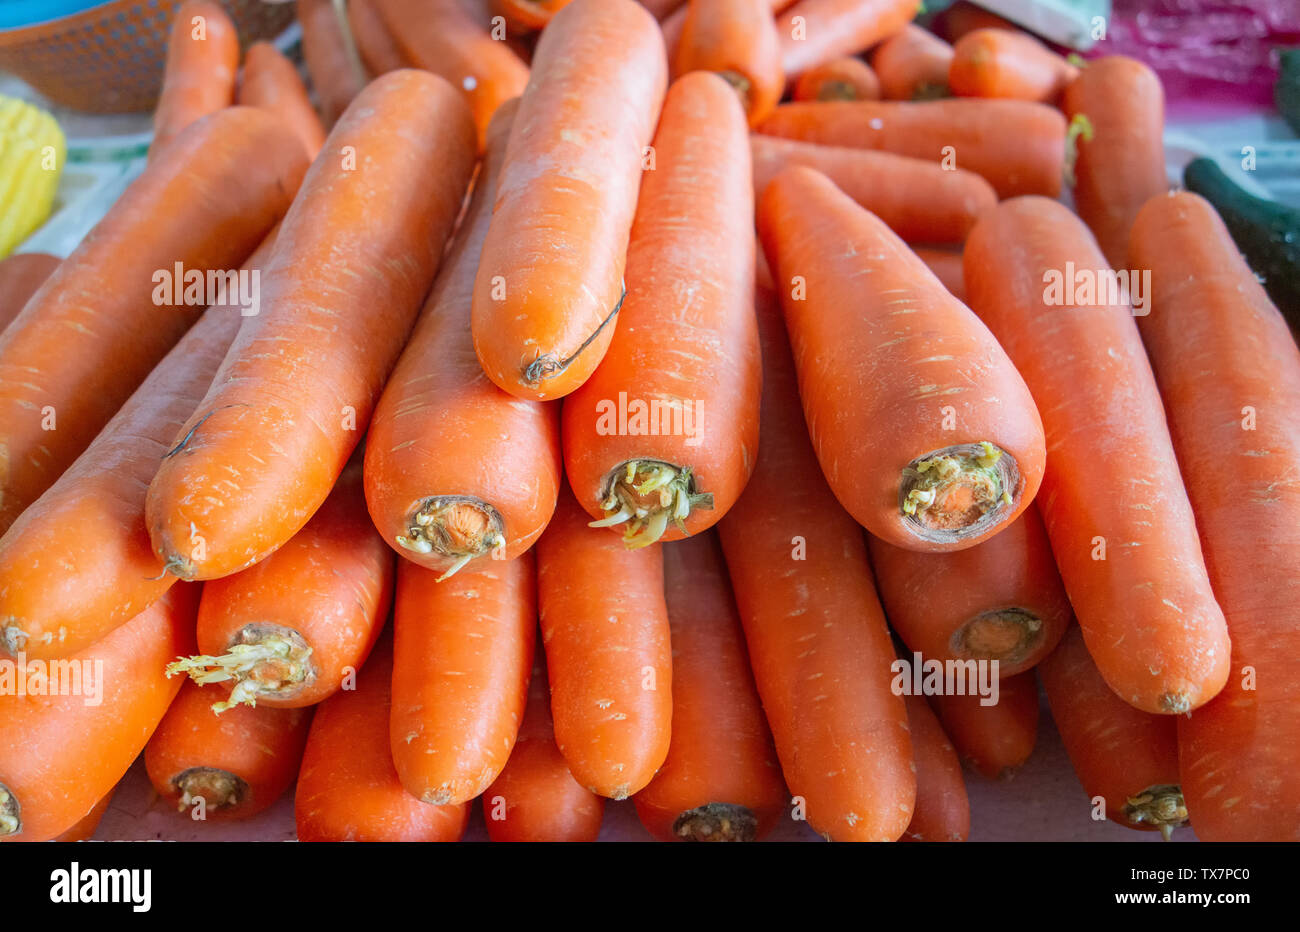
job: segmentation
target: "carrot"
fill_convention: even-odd
[[[392,639],[384,636],[357,678],[356,689],[335,693],[317,708],[306,745],[295,797],[295,816],[299,841],[417,842],[456,841],[462,837],[470,814],[468,805],[435,806],[422,802],[403,789],[391,757],[388,729],[392,666]]]
[[[1006,19],[966,0],[959,1],[940,13],[935,22],[938,33],[951,42],[956,42],[963,36],[977,29],[998,28],[1020,31],[1019,27]]]
[[[264,112],[249,108],[230,108],[205,119],[175,139],[117,201],[101,221],[28,302],[22,314],[0,335],[0,531],[4,530],[78,456],[197,317],[199,310],[186,306],[158,307],[155,300],[180,301],[184,276],[238,268],[288,206],[307,166],[301,143]]]
[[[672,709],[670,632],[663,592],[662,558],[659,545],[630,551],[609,533],[587,527],[587,518],[568,490],[562,490],[554,517],[538,544],[538,592],[541,626],[548,662],[556,741],[576,781],[604,797],[623,799],[646,787],[668,753]]]
[[[541,30],[546,26],[558,11],[568,4],[572,0],[496,0],[495,5],[505,18],[507,23],[512,29],[524,31]]]
[[[303,56],[320,109],[325,126],[330,128],[365,85],[366,77],[352,39],[345,32],[332,0],[297,0],[297,18],[301,26]]]
[[[366,497],[372,519],[387,541],[406,559],[449,576],[474,558],[489,554],[513,560],[536,542],[553,512],[562,476],[558,407],[513,398],[486,378],[474,352],[470,327],[470,306],[479,253],[490,222],[496,184],[517,102],[511,101],[498,110],[489,131],[487,153],[468,211],[414,331],[387,384],[371,422],[365,456]]]
[[[7,327],[21,312],[30,298],[57,268],[61,260],[56,256],[44,253],[19,253],[0,261],[0,331]]]
[[[485,144],[487,128],[493,114],[502,103],[522,94],[529,82],[529,68],[505,43],[498,41],[460,5],[460,0],[367,0],[375,8],[405,60],[412,65],[442,76],[462,93],[472,112],[479,134],[480,148]]]
[[[198,586],[178,585],[147,610],[100,642],[56,668],[48,668],[42,661],[31,661],[25,666],[9,664],[3,675],[9,681],[0,698],[0,842],[49,840],[65,833],[86,817],[115,786],[144,747],[181,685],[167,680],[162,671],[168,658],[192,646]],[[31,685],[44,694],[31,694]],[[52,689],[58,676],[58,695]]]
[[[948,77],[954,48],[929,31],[913,24],[908,24],[902,31],[884,41],[872,52],[870,62],[878,78],[882,98],[894,100],[921,100],[949,96]]]
[[[386,618],[392,599],[394,573],[391,553],[370,524],[364,506],[360,465],[354,463],[341,475],[335,490],[304,529],[271,557],[238,574],[211,582],[205,587],[198,617],[198,656],[180,659],[169,667],[169,674],[188,673],[198,684],[227,683],[231,696],[213,707],[220,712],[244,703],[290,708],[314,705],[344,686],[365,661]]]
[[[1078,627],[1073,625],[1058,647],[1037,667],[1053,718],[1074,769],[1089,798],[1095,819],[1098,798],[1105,804],[1101,816],[1132,829],[1158,829],[1168,838],[1173,829],[1187,823],[1188,809],[1179,786],[1178,751],[1175,720],[1168,716],[1152,715],[1132,707],[1113,692],[1099,674]],[[1201,831],[1201,810],[1197,809],[1197,832]]]
[[[1066,86],[1078,76],[1080,70],[1027,33],[999,28],[985,28],[967,33],[954,45],[948,83],[954,95],[966,97],[1019,99],[1051,103],[1057,100]]]
[[[306,90],[295,66],[269,42],[258,42],[250,46],[246,54],[237,100],[239,104],[264,108],[275,115],[298,135],[306,148],[309,159],[314,159],[324,142],[325,131],[308,98]]]
[[[652,782],[634,797],[638,817],[651,834],[662,841],[754,841],[768,834],[782,814],[789,799],[750,668],[741,625],[716,535],[708,533],[664,547],[665,586],[673,652],[673,718],[668,756]]]
[[[602,366],[564,403],[562,431],[566,473],[579,502],[601,527],[614,527],[632,547],[683,537],[710,527],[733,505],[748,480],[756,453],[761,377],[752,295],[754,278],[753,195],[748,172],[748,144],[743,112],[721,79],[706,73],[690,73],[672,84],[654,142],[659,166],[647,175],[642,188],[627,261],[628,292],[619,316],[623,317]]]
[[[917,793],[912,817],[902,841],[966,841],[970,828],[970,809],[960,761],[956,751],[924,697],[905,696],[916,771]]]
[[[988,180],[1001,198],[1031,193],[1055,197],[1059,194],[1064,163],[1066,126],[1062,113],[1047,105],[1024,101],[1000,100],[936,100],[917,102],[885,101],[807,102],[783,104],[757,130],[761,133],[828,145],[881,150],[943,163],[947,168],[959,167],[978,173]]]
[[[275,803],[296,779],[311,719],[310,710],[239,707],[218,718],[209,708],[226,694],[217,686],[201,687],[191,682],[184,685],[146,746],[144,757],[148,775],[156,794],[196,821],[220,821],[251,818]]]
[[[504,769],[482,796],[484,817],[489,837],[496,842],[526,842],[595,841],[599,834],[603,817],[604,799],[581,785],[573,776],[556,742],[550,705],[551,701],[544,651],[535,651],[526,709],[514,747]]]
[[[1008,779],[1029,759],[1035,746],[1039,714],[1037,680],[1032,672],[1003,677],[999,680],[995,704],[984,705],[984,698],[976,694],[931,696],[930,701],[961,759],[979,773],[987,778]]]
[[[739,97],[750,125],[755,126],[771,113],[782,96],[785,80],[781,67],[779,42],[769,0],[689,0],[681,34],[671,58],[673,79],[695,70],[716,72],[731,85]]]
[[[641,4],[658,20],[662,20],[685,5],[684,0],[640,0]]]
[[[1143,63],[1123,56],[1109,56],[1091,61],[1067,87],[1062,102],[1070,123],[1077,157],[1073,167],[1075,208],[1093,233],[1107,258],[1117,268],[1124,263],[1129,241],[1129,231],[1139,210],[1149,199],[1168,190],[1163,143],[1164,115],[1164,93],[1159,77]]]
[[[657,25],[633,0],[575,0],[557,14],[538,41],[529,88],[521,103],[500,176],[497,204],[482,253],[473,301],[473,334],[477,354],[486,374],[502,389],[522,399],[550,400],[572,392],[591,374],[607,350],[624,287],[624,259],[642,175],[643,148],[650,142],[664,92],[666,64]]]
[[[211,306],[161,362],[76,461],[14,522],[0,542],[0,651],[25,651],[29,657],[48,659],[79,652],[149,606],[175,582],[151,548],[145,520],[145,492],[178,430],[204,395],[241,322],[236,289],[229,290],[227,303]],[[272,233],[244,266],[254,273],[263,266],[275,239]]]
[[[824,480],[809,441],[798,399],[795,371],[775,297],[760,284],[757,303],[764,367],[761,443],[755,473],[738,505],[720,522],[719,529],[755,679],[786,781],[796,803],[795,815],[804,817],[818,832],[835,840],[893,840],[902,835],[911,817],[916,788],[904,700],[891,691],[894,650],[871,579],[862,530],[839,505]]]
[[[816,66],[836,58],[861,52],[902,30],[916,15],[918,6],[915,0],[799,0],[784,11],[777,19],[780,35],[782,64],[787,75],[798,75]]]
[[[1300,655],[1300,628],[1294,578],[1300,546],[1299,498],[1292,479],[1300,461],[1300,356],[1285,324],[1241,256],[1215,210],[1197,195],[1184,192],[1154,198],[1139,212],[1129,240],[1132,267],[1151,270],[1152,311],[1138,323],[1168,414],[1172,437],[1195,514],[1210,578],[1232,635],[1231,676],[1221,695],[1177,724],[1181,782],[1201,840],[1300,840],[1300,678],[1294,662]]]
[[[671,0],[673,7],[667,15],[654,14],[661,20],[661,28],[664,44],[667,50],[670,63],[673,59],[684,29],[686,17],[690,9],[690,4],[676,0]],[[791,5],[795,0],[767,0],[767,4],[773,17],[781,10]]]
[[[759,231],[780,289],[810,435],[829,483],[846,510],[877,537],[906,549],[936,551],[963,549],[989,537],[1013,521],[1033,499],[1041,480],[1045,455],[1041,421],[1027,387],[988,330],[877,217],[861,209],[818,172],[796,166],[777,176],[759,203]]]
[[[112,799],[114,790],[110,790],[94,807],[86,816],[69,829],[52,840],[58,842],[82,842],[90,840],[95,835]]]
[[[222,577],[261,560],[294,535],[325,499],[360,438],[358,424],[364,428],[429,289],[474,164],[473,126],[467,110],[444,80],[422,72],[403,70],[375,80],[356,100],[331,133],[282,226],[264,281],[263,311],[240,330],[207,395],[178,434],[179,450],[165,461],[149,488],[146,511],[153,545],[171,573],[186,579]],[[427,171],[429,152],[438,152],[439,171]]]
[[[1007,677],[1030,669],[1055,647],[1073,617],[1037,509],[1032,506],[999,534],[974,547],[954,553],[924,554],[898,548],[872,537],[869,542],[877,583],[890,623],[910,649],[937,661],[962,660],[998,661],[1000,676]]]
[[[1062,205],[1041,198],[1023,198],[1001,204],[981,217],[965,247],[964,272],[971,303],[1015,361],[1043,411],[1049,456],[1048,473],[1038,501],[1062,579],[1095,662],[1111,688],[1132,705],[1152,713],[1184,713],[1202,705],[1222,689],[1229,670],[1229,635],[1207,577],[1193,517],[1166,426],[1164,410],[1126,298],[1064,288],[1064,279],[1104,282],[1107,264],[1083,224]]]
[[[834,59],[806,71],[798,78],[793,91],[793,99],[797,101],[879,99],[881,95],[880,82],[870,65],[856,57],[847,56]]]
[[[392,71],[415,65],[414,61],[407,58],[377,7],[375,0],[350,0],[347,9],[348,24],[359,55],[367,73],[372,77],[380,76]],[[409,28],[409,23],[404,23],[402,28]]]
[[[815,144],[755,134],[751,138],[755,191],[758,196],[785,167],[803,165],[823,173],[858,204],[873,212],[900,237],[909,242],[958,243],[964,240],[979,213],[997,203],[997,195],[987,181],[973,172],[961,169],[945,170],[939,163],[890,153]]]
[[[966,297],[961,252],[947,249],[913,246],[913,251],[948,290],[953,296],[965,303]]]
[[[537,620],[533,557],[526,555],[514,561],[487,564],[440,585],[436,573],[407,562],[400,565],[395,606],[394,666],[390,741],[395,764],[406,791],[428,803],[439,805],[466,803],[481,794],[501,772],[513,746],[525,708]]]
[[[151,162],[180,133],[204,117],[233,104],[239,60],[239,40],[236,28],[219,3],[208,0],[187,0],[176,12],[170,31],[162,87],[154,116],[154,137],[149,154]]]

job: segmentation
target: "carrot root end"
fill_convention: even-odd
[[[228,681],[234,683],[228,700],[212,704],[213,713],[220,714],[241,704],[256,706],[258,698],[288,698],[314,682],[318,673],[311,661],[312,649],[297,631],[277,625],[245,625],[232,641],[227,653],[219,656],[201,655],[179,658],[166,668],[167,677],[186,673],[198,686]]]
[[[4,784],[0,782],[0,837],[16,834],[22,831],[21,808],[18,799]]]
[[[396,536],[396,543],[405,550],[424,555],[436,553],[455,561],[437,580],[441,582],[455,574],[473,559],[486,554],[503,554],[506,544],[503,519],[498,510],[483,500],[467,496],[435,496],[420,502],[411,513],[406,534]]]
[[[197,801],[201,799],[206,808],[216,810],[237,807],[248,794],[248,784],[238,776],[227,771],[208,767],[195,767],[184,771],[173,779],[173,785],[181,795],[178,801],[178,811],[185,812]]]
[[[948,644],[953,654],[963,659],[995,660],[1001,663],[1019,663],[1041,642],[1044,629],[1042,620],[1030,611],[1016,607],[985,612],[972,618],[953,632]]]
[[[938,449],[916,459],[903,470],[899,487],[899,508],[909,529],[925,540],[949,542],[978,535],[1000,519],[1006,508],[1014,504],[1013,491],[1018,493],[1020,482],[1019,470],[1014,458],[992,443],[983,441]]]
[[[1150,786],[1135,797],[1129,797],[1123,809],[1123,815],[1131,823],[1137,825],[1149,825],[1159,829],[1165,840],[1169,840],[1174,829],[1187,824],[1189,819],[1181,787],[1175,784]]]
[[[674,822],[672,829],[674,835],[686,841],[703,842],[741,842],[754,841],[757,836],[757,820],[752,811],[744,806],[721,803],[709,803],[682,813]]]
[[[630,550],[651,545],[660,539],[667,530],[670,520],[683,534],[687,533],[685,522],[693,509],[711,510],[714,506],[712,493],[700,493],[691,467],[683,467],[660,460],[628,460],[607,473],[603,486],[601,508],[607,517],[588,523],[592,527],[608,527],[625,524],[623,539]]]

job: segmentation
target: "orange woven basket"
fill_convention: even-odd
[[[86,112],[113,113],[148,111],[155,105],[160,88],[171,21],[180,4],[179,0],[111,0],[86,11],[35,25],[0,32],[0,69],[17,75],[57,105]],[[260,0],[219,0],[236,25],[243,45],[280,34],[294,19],[293,3],[268,4]]]

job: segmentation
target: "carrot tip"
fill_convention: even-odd
[[[1163,712],[1171,714],[1182,714],[1190,711],[1192,707],[1191,699],[1184,693],[1171,693],[1164,693],[1160,698],[1159,703]]]
[[[20,805],[17,798],[4,784],[0,782],[0,836],[10,835],[20,833],[22,826]]]
[[[223,809],[238,806],[248,794],[248,784],[241,778],[227,771],[205,767],[189,768],[173,779],[173,785],[181,795],[178,801],[178,811],[185,812],[197,801],[201,799],[207,809]]]
[[[703,842],[743,842],[754,841],[757,836],[757,820],[751,810],[744,806],[721,803],[709,803],[682,813],[673,824],[673,834],[686,841]]]
[[[978,535],[1000,520],[1007,506],[1013,505],[1012,490],[1017,490],[1020,482],[1019,470],[1014,458],[993,444],[983,440],[978,443],[957,445],[933,451],[915,460],[903,470],[899,487],[899,507],[909,529],[924,539],[948,542]]]
[[[625,523],[624,541],[630,550],[652,545],[662,537],[671,521],[685,534],[685,522],[693,508],[711,510],[714,506],[712,494],[698,492],[691,467],[683,467],[660,460],[628,460],[606,474],[601,506],[607,517],[588,523],[592,527],[609,527]]]
[[[1129,797],[1123,809],[1123,815],[1131,824],[1150,825],[1159,829],[1166,841],[1170,839],[1173,829],[1187,824],[1189,818],[1181,787],[1175,784],[1150,786],[1135,797]]]
[[[544,380],[560,374],[566,370],[588,346],[592,344],[606,327],[614,320],[622,306],[627,295],[626,283],[624,281],[620,296],[614,307],[595,329],[569,357],[561,359],[553,353],[542,354],[524,367],[521,374],[523,383],[528,386],[534,388]]]
[[[282,626],[253,624],[243,627],[232,641],[227,653],[219,656],[201,655],[180,658],[167,667],[166,675],[188,674],[197,685],[235,681],[229,699],[212,705],[213,713],[220,714],[240,704],[255,706],[259,697],[289,698],[316,680],[317,669],[310,661],[313,651],[299,632]]]
[[[963,659],[995,660],[1001,663],[1018,663],[1037,647],[1043,635],[1043,621],[1027,609],[1012,607],[983,613],[972,618],[953,632],[948,644],[953,654]]]

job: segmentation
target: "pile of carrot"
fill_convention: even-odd
[[[1300,841],[1300,348],[1208,203],[1165,185],[1160,79],[1140,61],[1068,58],[1025,30],[964,5],[944,17],[944,38],[915,23],[916,0],[351,0],[298,0],[305,71],[266,42],[245,48],[219,3],[185,0],[175,17],[147,168],[71,256],[18,255],[0,264],[0,842],[89,838],[137,757],[163,806],[194,823],[255,818],[291,791],[300,840],[455,841],[480,817],[493,841],[595,841],[608,800],[628,800],[651,838],[747,842],[805,823],[828,840],[964,841],[975,826],[966,780],[1005,781],[1029,765],[1049,711],[1080,782],[1073,818],[1215,840]]]

